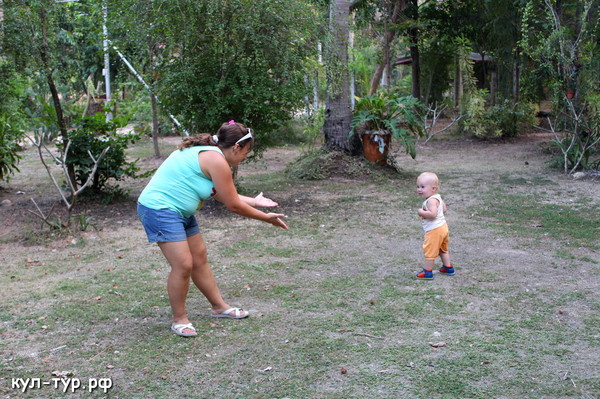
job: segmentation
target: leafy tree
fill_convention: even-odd
[[[15,171],[19,172],[18,164],[21,157],[18,153],[19,150],[18,141],[22,136],[22,131],[16,129],[9,118],[6,114],[0,114],[0,181],[4,180],[8,181],[10,177]]]
[[[369,95],[374,95],[378,88],[385,70],[390,64],[392,57],[392,46],[393,42],[404,25],[409,26],[405,23],[406,17],[403,13],[407,10],[408,6],[406,0],[361,0],[353,2],[350,9],[357,13],[359,21],[358,26],[365,26],[371,28],[376,32],[381,43],[381,55],[377,66],[371,78],[371,86],[369,91]]]
[[[419,42],[422,48],[423,78],[426,97],[428,102],[439,102],[455,71],[464,43],[468,44],[469,51],[482,55],[493,55],[493,72],[497,77],[497,81],[490,81],[491,74],[487,63],[478,64],[479,88],[490,88],[492,97],[490,102],[494,103],[497,88],[502,97],[510,97],[517,101],[521,66],[521,51],[518,45],[521,31],[520,22],[524,2],[520,0],[464,0],[460,1],[424,2],[419,7],[419,25],[428,35]],[[460,37],[461,47],[455,44]]]
[[[156,95],[156,86],[161,74],[160,67],[164,62],[167,54],[164,50],[166,41],[161,31],[166,16],[161,7],[155,2],[124,1],[126,2],[114,2],[110,5],[108,13],[108,22],[110,26],[110,40],[126,52],[128,61],[135,66],[136,70],[143,78],[150,88],[150,93],[144,86],[139,93],[133,92],[133,96],[150,100],[150,110],[152,117],[152,136],[155,156],[160,156],[160,151],[158,143],[158,137],[161,129],[159,105]],[[127,87],[135,87],[140,84],[128,75],[130,71],[118,68],[116,80],[123,83],[123,90]]]
[[[419,27],[419,9],[418,0],[410,0],[410,5],[406,8],[411,20],[408,29],[409,46],[412,62],[411,61],[412,85],[411,91],[414,98],[419,99],[421,98],[421,65]]]
[[[52,101],[52,118],[55,122],[63,139],[68,140],[69,117],[64,108],[64,104],[72,97],[79,98],[79,93],[85,92],[85,78],[98,72],[99,58],[96,52],[100,43],[94,36],[94,24],[92,18],[82,12],[83,3],[57,3],[52,0],[4,0],[4,48],[6,56],[26,75],[37,88],[38,98],[44,99],[48,90]],[[70,167],[69,178],[75,183],[75,171]],[[42,84],[47,85],[44,91]]]
[[[3,93],[0,97],[0,180],[8,181],[12,174],[19,171],[18,164],[21,157],[18,153],[20,147],[18,143],[23,136],[23,131],[22,114],[19,110],[23,103],[22,101],[25,96],[25,80],[16,72],[14,68],[0,56],[0,93]]]
[[[349,65],[349,67],[354,77],[355,91],[355,96],[362,97],[368,95],[370,90],[373,73],[375,67],[378,63],[380,52],[378,48],[369,37],[360,30],[355,32],[354,42],[355,44],[352,49],[351,58]]]
[[[600,36],[598,20],[600,13],[600,0],[586,0],[568,4],[561,1],[544,0],[543,4],[533,1],[528,2],[523,15],[524,36],[521,45],[537,66],[547,74],[547,81],[552,93],[553,113],[551,129],[555,136],[553,143],[560,151],[561,165],[565,173],[572,173],[581,168],[586,169],[592,167],[591,159],[600,142],[600,98],[598,91],[600,84],[600,54],[598,45]]]
[[[315,9],[305,2],[276,0],[261,2],[242,0],[201,0],[192,2],[157,0],[146,3],[144,14],[131,12],[139,2],[128,0],[111,6],[123,11],[117,15],[121,20],[113,22],[125,28],[152,18],[151,39],[161,45],[154,55],[164,60],[154,69],[158,77],[155,83],[156,91],[169,110],[175,110],[188,130],[195,132],[211,132],[225,120],[234,119],[245,123],[254,128],[262,142],[268,141],[268,133],[272,132],[302,106],[305,94],[304,78],[307,58],[316,56],[315,36],[317,19]],[[116,42],[127,53],[141,54],[148,45],[143,38],[129,36]]]

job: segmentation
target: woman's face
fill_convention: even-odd
[[[244,147],[242,147],[238,144],[231,147],[231,151],[230,155],[227,159],[230,166],[235,167],[239,166],[242,161],[246,159],[250,152],[251,145],[247,145]]]

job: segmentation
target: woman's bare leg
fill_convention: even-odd
[[[192,280],[198,289],[200,290],[210,303],[214,311],[223,311],[230,307],[224,302],[214,276],[207,259],[207,250],[205,242],[201,234],[197,234],[187,238],[189,246],[192,255],[193,263],[191,275]]]
[[[207,250],[205,242],[201,234],[197,234],[188,238],[189,247],[192,254],[193,262],[193,266],[191,276],[192,280],[198,289],[200,290],[210,303],[212,307],[212,313],[217,314],[222,312],[231,308],[223,299],[217,284],[212,270],[207,259]]]
[[[173,324],[188,324],[189,320],[187,316],[186,307],[186,300],[189,289],[191,272],[193,267],[193,260],[189,245],[187,241],[180,241],[176,242],[159,242],[158,245],[167,260],[171,266],[171,271],[168,276],[167,287],[171,307],[173,315]],[[193,333],[192,329],[184,329],[183,333]]]

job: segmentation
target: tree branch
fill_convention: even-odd
[[[88,177],[87,181],[76,191],[73,193],[73,197],[77,196],[79,194],[92,182],[95,175],[100,162],[105,155],[109,150],[110,146],[104,149],[97,160],[95,159],[94,158],[90,151],[88,149],[88,154],[94,163],[94,165],[91,172]]]
[[[54,185],[59,193],[68,211],[68,219],[70,221],[71,211],[77,197],[82,192],[92,183],[100,163],[111,147],[109,146],[104,149],[97,159],[93,155],[89,150],[88,153],[94,164],[86,182],[77,190],[69,178],[69,172],[67,164],[68,151],[71,143],[70,139],[65,145],[63,157],[59,159],[47,148],[43,142],[44,134],[41,133],[38,142],[26,134],[26,136],[32,143],[37,148],[40,159]],[[67,198],[52,173],[44,158],[42,151],[42,147],[46,150],[58,165],[60,165],[63,172],[69,185],[71,196],[71,203]],[[52,226],[48,219],[54,208],[54,205],[47,217],[45,216],[33,199],[31,199],[34,203],[39,213],[30,212],[41,218],[46,223]]]
[[[42,133],[39,138],[39,142],[37,142],[30,137],[26,136],[33,144],[37,148],[40,159],[48,174],[66,206],[69,210],[71,205],[70,205],[62,190],[56,180],[54,176],[53,176],[49,167],[45,161],[42,151],[42,146],[46,150],[55,161],[59,164],[63,162],[55,156],[43,143],[44,134]]]
[[[448,108],[446,105],[443,105],[440,110],[436,105],[435,107],[429,106],[426,114],[423,119],[424,129],[426,133],[427,138],[424,143],[425,144],[436,135],[445,131],[449,129],[460,120],[463,116],[462,114],[452,118],[451,123],[445,127],[435,132],[435,126],[438,120],[441,116],[444,111]],[[431,125],[428,126],[429,115],[432,115]]]
[[[41,219],[42,219],[43,222],[51,227],[55,227],[55,225],[54,225],[48,221],[48,220],[52,213],[56,205],[56,203],[53,204],[48,214],[49,215],[44,215],[40,208],[33,198],[29,198],[34,204],[37,209],[38,213],[28,209],[27,211]]]

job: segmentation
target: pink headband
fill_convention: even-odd
[[[227,123],[230,125],[234,125],[235,123],[235,121],[233,120],[231,120]]]

